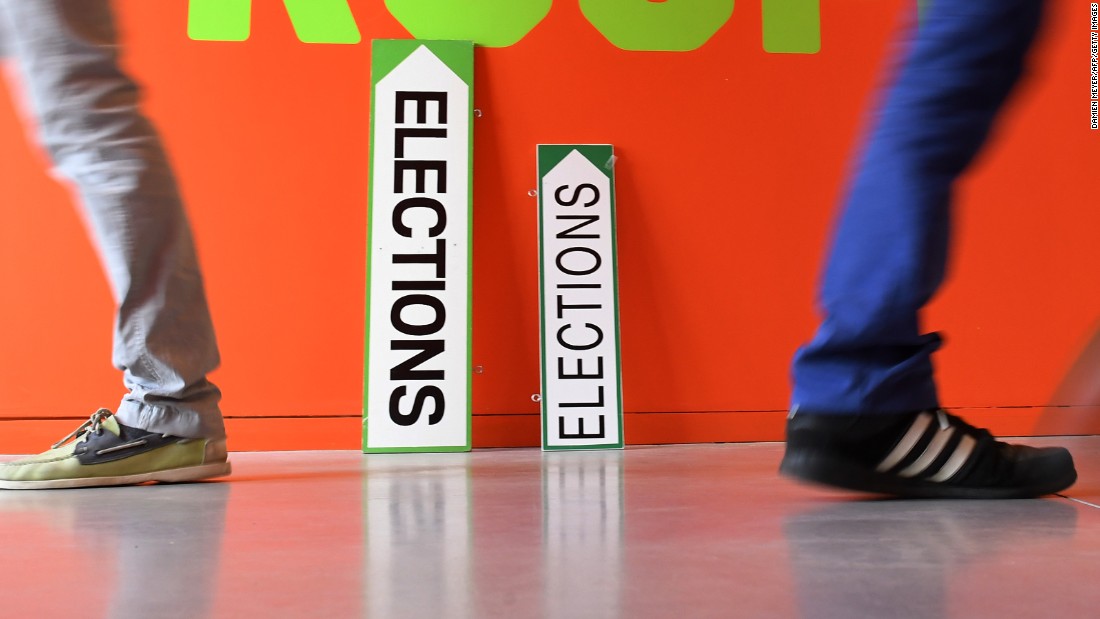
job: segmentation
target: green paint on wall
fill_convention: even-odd
[[[520,41],[547,16],[551,9],[552,0],[386,0],[386,5],[390,12],[415,38],[435,40],[470,40],[479,45],[490,47],[508,47]]]
[[[820,0],[763,0],[763,48],[770,53],[816,54],[821,50]]]
[[[300,41],[311,43],[354,44],[361,42],[359,30],[346,0],[282,0]],[[251,26],[251,0],[190,0],[188,19],[188,36],[194,40],[227,41],[243,41],[249,39]]]
[[[734,8],[734,0],[667,0],[663,2],[651,2],[647,0],[580,0],[581,10],[590,23],[613,44],[622,49],[637,51],[690,51],[701,47],[730,19]]]

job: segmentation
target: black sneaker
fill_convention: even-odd
[[[779,470],[782,474],[805,481],[852,490],[908,498],[1000,499],[1037,497],[1057,492],[1072,485],[1077,477],[1072,457],[1066,449],[1059,447],[1038,448],[999,442],[986,430],[975,428],[956,416],[938,410],[898,415],[826,415],[794,414],[788,419],[786,451]]]

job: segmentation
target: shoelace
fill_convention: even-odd
[[[71,440],[80,436],[86,432],[84,431],[96,433],[101,432],[101,425],[105,420],[113,415],[112,411],[105,409],[100,409],[91,415],[91,417],[75,430],[52,446],[52,449],[59,448]]]

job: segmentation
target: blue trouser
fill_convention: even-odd
[[[796,354],[793,365],[793,409],[811,413],[899,413],[939,407],[930,356],[942,342],[936,333],[921,334],[918,313],[942,283],[947,258],[953,185],[986,140],[995,117],[1019,77],[1042,16],[1044,0],[936,0],[927,9],[877,119],[839,221],[819,298],[825,317],[813,339]]]

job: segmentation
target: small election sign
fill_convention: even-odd
[[[372,45],[371,146],[363,448],[365,452],[460,451],[470,450],[471,311],[472,119],[473,47],[471,42],[396,40],[375,40]]]
[[[539,192],[539,247],[542,375],[541,390],[543,450],[619,448],[623,446],[615,220],[613,149],[610,145],[538,145]]]

